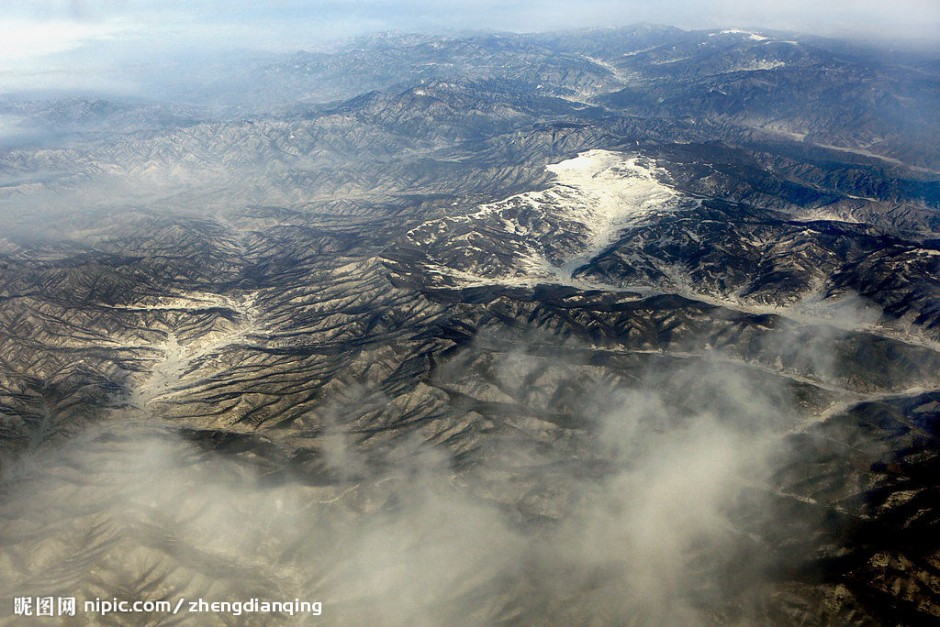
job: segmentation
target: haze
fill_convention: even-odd
[[[910,0],[891,3],[841,0],[823,3],[809,1],[746,3],[735,0],[704,2],[669,0],[657,3],[605,0],[572,3],[559,0],[521,1],[475,0],[452,6],[426,0],[328,1],[306,0],[203,2],[137,0],[119,3],[106,0],[29,2],[19,0],[7,4],[0,22],[0,72],[3,76],[3,92],[37,89],[85,89],[110,92],[140,92],[141,75],[156,71],[152,63],[181,55],[195,62],[200,54],[240,48],[282,51],[323,49],[349,37],[377,31],[435,32],[481,30],[524,32],[611,26],[650,22],[690,29],[725,27],[752,27],[787,30],[852,39],[872,39],[898,47],[934,47],[940,24],[940,4],[926,0]]]

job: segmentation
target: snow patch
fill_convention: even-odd
[[[770,70],[786,66],[786,62],[778,61],[761,60],[748,64],[739,66],[732,69],[731,71],[747,71]]]
[[[728,29],[720,31],[720,35],[721,34],[747,35],[750,40],[757,41],[766,41],[770,38],[751,31],[742,30],[738,29]]]
[[[222,335],[202,337],[185,345],[181,344],[176,334],[172,332],[168,333],[166,341],[162,345],[154,347],[163,355],[152,363],[148,377],[132,390],[128,399],[132,406],[144,409],[153,403],[165,400],[179,391],[184,378],[201,360],[211,356],[223,348],[243,341],[258,330],[254,295],[248,295],[239,300],[220,296],[228,306],[240,314],[238,326],[234,331]],[[208,296],[200,293],[199,298],[204,301]]]
[[[510,285],[533,285],[537,283],[556,283],[585,287],[582,280],[573,278],[575,272],[615,242],[624,230],[641,224],[653,216],[683,208],[698,207],[700,201],[686,197],[665,183],[666,172],[650,159],[606,150],[591,150],[571,159],[546,167],[555,177],[555,183],[546,190],[525,192],[497,202],[480,206],[477,211],[462,217],[448,217],[428,223],[409,232],[411,239],[424,244],[448,233],[447,224],[458,222],[485,223],[485,231],[502,231],[516,244],[516,253],[510,272],[497,277],[484,276],[474,273],[474,268],[454,268],[433,261],[425,267],[432,272],[450,277],[463,285],[505,284]],[[584,240],[579,249],[571,252],[559,263],[548,259],[545,253],[545,242],[517,219],[521,212],[537,214],[554,223],[566,224]]]
[[[558,178],[558,184],[574,188],[579,192],[574,203],[567,208],[570,214],[584,224],[590,233],[589,244],[582,253],[569,259],[561,268],[567,277],[614,242],[618,233],[629,225],[637,223],[657,212],[671,208],[671,203],[679,194],[672,188],[662,183],[656,175],[662,176],[666,173],[651,162],[647,165],[640,164],[637,157],[627,158],[617,152],[592,150],[572,159],[546,167]]]

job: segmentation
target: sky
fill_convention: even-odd
[[[274,51],[317,50],[349,37],[382,30],[425,32],[488,30],[524,32],[625,25],[641,22],[668,24],[683,28],[752,27],[798,31],[843,38],[864,37],[896,42],[900,46],[940,46],[940,3],[936,0],[896,0],[890,3],[868,0],[798,0],[750,2],[739,0],[664,0],[654,3],[644,0],[467,0],[457,3],[426,0],[5,0],[0,21],[0,87],[15,87],[17,83],[55,83],[66,89],[82,81],[73,68],[80,66],[105,74],[102,69],[123,60],[235,48],[250,48]]]

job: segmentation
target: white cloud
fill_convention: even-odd
[[[91,42],[117,39],[134,28],[131,24],[121,19],[114,19],[101,22],[80,22],[64,20],[48,21],[41,21],[21,19],[0,20],[0,58],[7,62],[31,59],[57,53],[66,52]]]

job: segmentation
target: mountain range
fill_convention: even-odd
[[[937,467],[940,378],[940,58],[772,31],[695,31],[642,25],[597,31],[438,37],[390,33],[357,39],[332,52],[247,55],[190,71],[188,95],[165,100],[80,94],[3,94],[0,113],[14,130],[0,137],[0,561],[2,597],[58,595],[86,598],[308,598],[321,601],[330,624],[926,624],[940,618]]]

